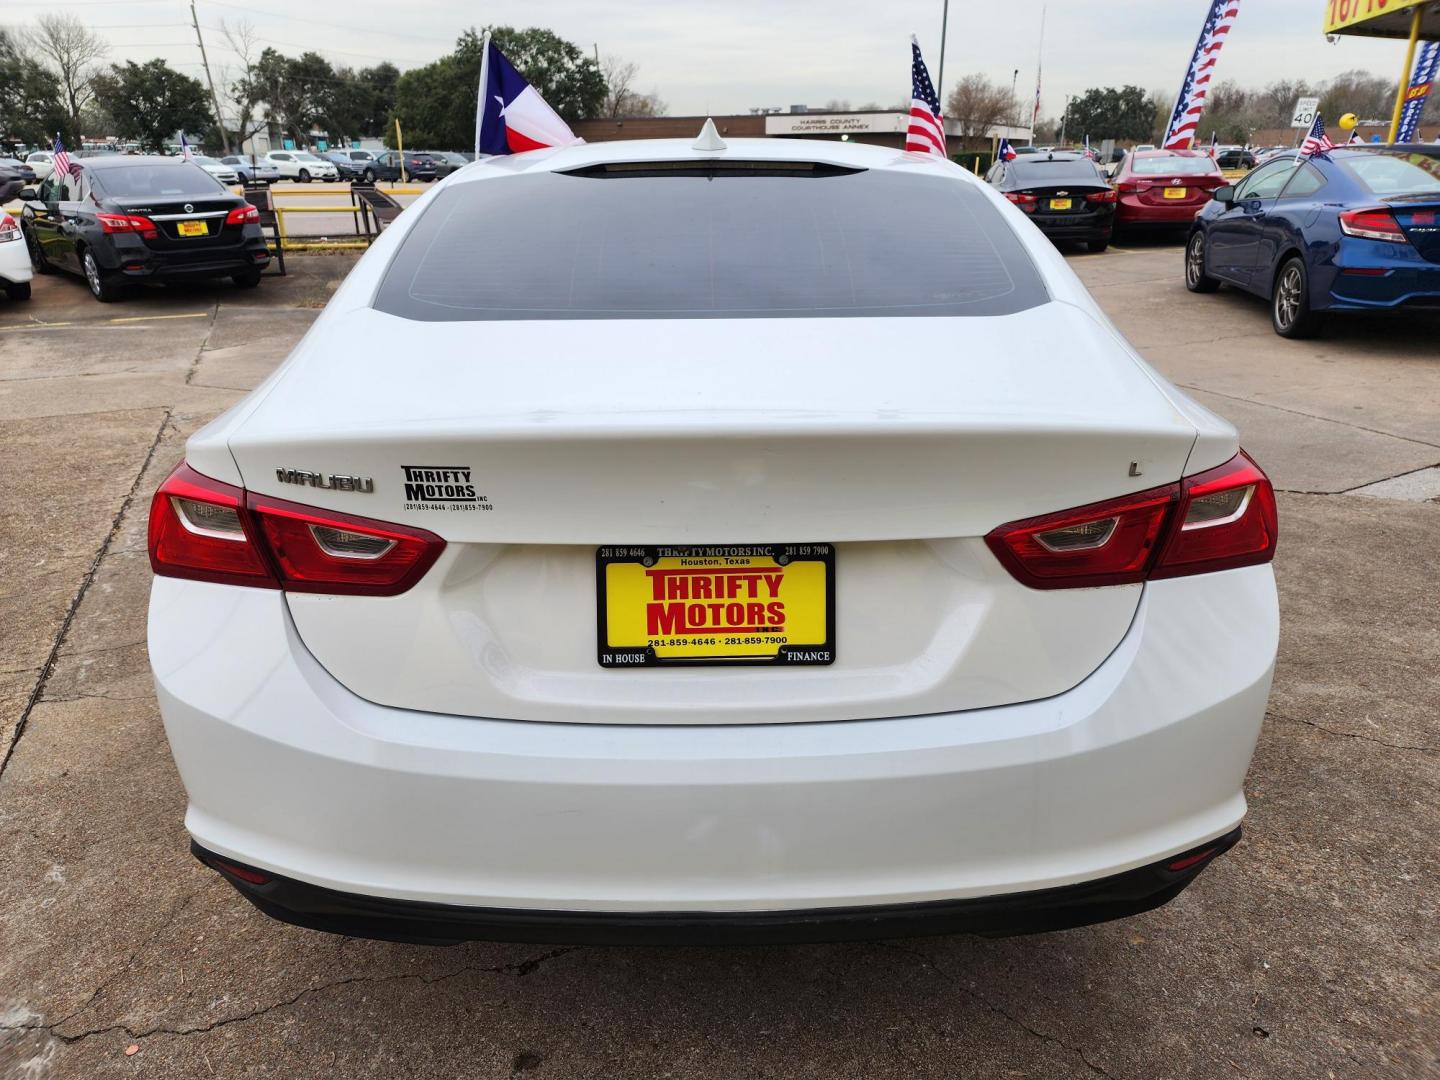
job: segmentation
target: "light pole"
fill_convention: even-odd
[[[1071,95],[1066,93],[1064,109],[1062,113],[1062,121],[1059,136],[1058,143],[1061,147],[1065,145],[1065,137],[1068,118],[1068,109],[1071,99]]]

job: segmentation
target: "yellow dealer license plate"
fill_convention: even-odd
[[[1183,187],[1168,187],[1164,189],[1164,199],[1178,200],[1186,198],[1187,194],[1187,188]]]
[[[604,547],[597,549],[598,659],[602,667],[694,665],[826,665],[834,662],[834,545],[812,544]]]
[[[179,235],[183,237],[195,237],[208,235],[208,226],[206,222],[202,220],[200,221],[181,221],[177,223],[178,231]]]
[[[1050,200],[1050,206],[1052,210],[1070,210],[1072,207],[1072,199],[1068,198],[1055,198]]]

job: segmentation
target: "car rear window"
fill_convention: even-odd
[[[92,176],[107,195],[114,197],[145,196],[198,196],[209,197],[226,190],[219,181],[197,165],[186,163],[171,164],[143,164],[108,167],[96,170]]]
[[[1218,171],[1218,166],[1214,160],[1208,157],[1195,158],[1189,157],[1170,157],[1137,157],[1132,161],[1131,170],[1135,175],[1156,176],[1162,175],[1185,176],[1208,175]]]
[[[1342,166],[1355,176],[1374,193],[1381,196],[1408,194],[1440,194],[1440,152],[1432,153],[1417,151],[1380,151],[1382,152],[1346,153],[1341,160]]]
[[[1105,182],[1097,167],[1088,161],[1076,159],[1056,160],[1030,155],[1015,158],[1009,165],[1015,180],[1020,186],[1058,184],[1099,183]]]
[[[801,174],[745,173],[741,162],[721,170],[699,171],[692,165],[656,174],[653,164],[631,172],[541,173],[462,184],[442,190],[405,238],[376,294],[375,308],[405,318],[429,321],[546,319],[805,317],[1010,314],[1049,300],[1038,273],[1012,229],[982,192],[968,181],[884,171],[850,171],[813,175],[798,165]]]

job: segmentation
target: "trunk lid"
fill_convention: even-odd
[[[1113,650],[1132,620],[1141,586],[1037,592],[1013,580],[982,539],[997,524],[1172,482],[1180,476],[1197,431],[1112,335],[1079,308],[1056,302],[999,318],[798,319],[413,323],[368,309],[349,313],[307,343],[229,440],[231,452],[250,491],[428,529],[447,539],[447,550],[421,583],[397,598],[290,595],[290,608],[303,643],[336,678],[363,698],[399,707],[512,719],[633,723],[709,723],[847,719],[969,709],[1049,696],[1075,686]],[[741,545],[834,544],[836,662],[826,666],[608,670],[597,663],[596,549],[610,545]]]
[[[1398,223],[1413,247],[1428,261],[1440,263],[1440,199],[1428,198],[1392,199],[1389,204]]]

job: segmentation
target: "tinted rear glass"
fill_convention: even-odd
[[[1218,166],[1213,159],[1206,157],[1201,158],[1179,157],[1138,157],[1132,162],[1131,170],[1135,175],[1156,176],[1164,175],[1181,176],[1207,175],[1218,171]]]
[[[1440,194],[1440,152],[1404,151],[1364,153],[1346,153],[1340,163],[1373,192],[1382,196],[1409,194]]]
[[[377,310],[425,321],[528,319],[807,317],[1009,314],[1049,300],[1038,273],[1014,233],[981,191],[961,180],[873,171],[826,175],[700,175],[693,172],[607,176],[542,173],[457,185],[441,191],[405,239],[376,294]]]
[[[1105,183],[1104,178],[1092,163],[1082,160],[1051,160],[1034,156],[1022,156],[1011,162],[1010,167],[1014,182],[1021,186],[1059,184]]]
[[[149,165],[143,164],[109,167],[92,172],[92,179],[107,195],[112,197],[151,196],[179,197],[188,196],[212,197],[218,193],[229,193],[220,182],[198,166],[187,163]]]

